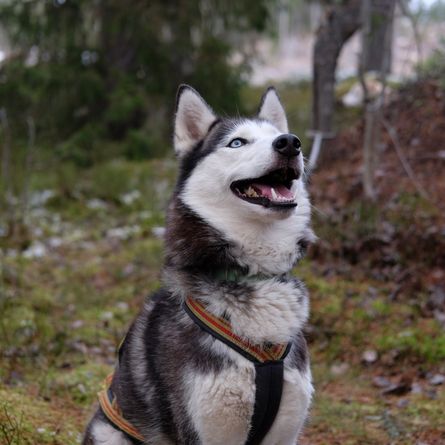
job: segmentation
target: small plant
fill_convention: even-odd
[[[18,418],[11,412],[11,408],[9,402],[0,402],[0,443],[7,445],[19,445],[23,443],[22,428],[23,413],[22,412]]]
[[[417,68],[418,73],[420,78],[426,78],[428,77],[439,80],[441,88],[445,91],[445,39],[442,37],[440,46],[434,50],[430,57],[420,64]]]

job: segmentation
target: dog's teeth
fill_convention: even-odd
[[[247,190],[245,192],[248,197],[258,197],[258,195],[255,189],[250,186],[249,186]]]
[[[271,191],[273,200],[279,200],[279,199],[276,192],[275,191],[275,190],[272,186]]]
[[[293,199],[294,201],[297,197],[298,191],[298,183],[295,179],[294,181],[292,181],[291,189],[290,189],[293,195]]]

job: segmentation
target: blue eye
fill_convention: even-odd
[[[238,148],[246,144],[248,142],[244,139],[240,138],[234,138],[228,145],[228,147],[234,148]]]

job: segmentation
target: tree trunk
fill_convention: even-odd
[[[104,64],[109,70],[107,81],[112,90],[116,82],[116,76],[115,71],[119,71],[123,73],[128,73],[134,70],[136,59],[136,52],[132,40],[132,27],[128,25],[131,19],[131,15],[125,16],[123,12],[125,7],[115,1],[103,1],[99,3],[98,10],[101,25],[99,45],[104,59]]]
[[[386,77],[390,70],[392,38],[392,28],[395,4],[395,0],[362,0],[362,20],[363,24],[362,41],[362,49],[359,72],[364,94],[364,105],[365,123],[363,147],[363,186],[364,194],[367,199],[374,200],[376,196],[374,180],[374,175],[378,162],[378,148],[380,143],[381,127],[380,115],[384,104],[386,81]],[[377,96],[372,97],[369,93],[366,81],[366,75],[367,71],[377,71],[381,90]]]
[[[338,58],[342,48],[345,43],[361,25],[361,1],[357,0],[347,0],[342,2],[327,6],[325,16],[320,27],[317,32],[317,35],[313,53],[313,129],[328,133],[332,131],[332,119],[335,101],[334,91],[335,83],[335,74]]]
[[[391,44],[385,45],[386,42],[392,42],[393,20],[394,9],[396,0],[373,0],[362,2],[363,32],[362,62],[364,71],[372,71],[388,73],[391,71],[391,67],[392,51]]]

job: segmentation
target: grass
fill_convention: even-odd
[[[0,443],[7,445],[74,445],[80,443],[79,425],[81,421],[73,404],[66,400],[58,400],[54,398],[49,402],[42,399],[29,392],[22,389],[15,389],[0,387]]]
[[[445,395],[442,391],[434,396],[423,394],[408,394],[402,397],[384,396],[372,384],[372,370],[352,366],[341,374],[335,373],[328,366],[314,363],[314,379],[317,390],[310,419],[306,428],[306,433],[302,443],[331,444],[385,444],[390,443],[403,445],[416,444],[423,439],[427,443],[441,444],[437,439],[445,437],[445,431],[443,427],[443,409],[445,405]],[[315,360],[319,358],[317,353]]]
[[[404,300],[392,301],[389,290],[381,283],[370,279],[357,281],[336,276],[330,279],[322,279],[305,263],[303,267],[297,270],[306,282],[311,292],[312,304],[312,322],[317,336],[330,340],[333,331],[343,347],[332,356],[332,360],[353,359],[357,347],[372,349],[382,356],[389,352],[396,352],[400,356],[407,356],[413,361],[422,361],[433,364],[440,364],[444,358],[444,335],[442,326],[434,318],[423,318],[421,307]],[[331,355],[336,348],[331,346],[329,351]]]

